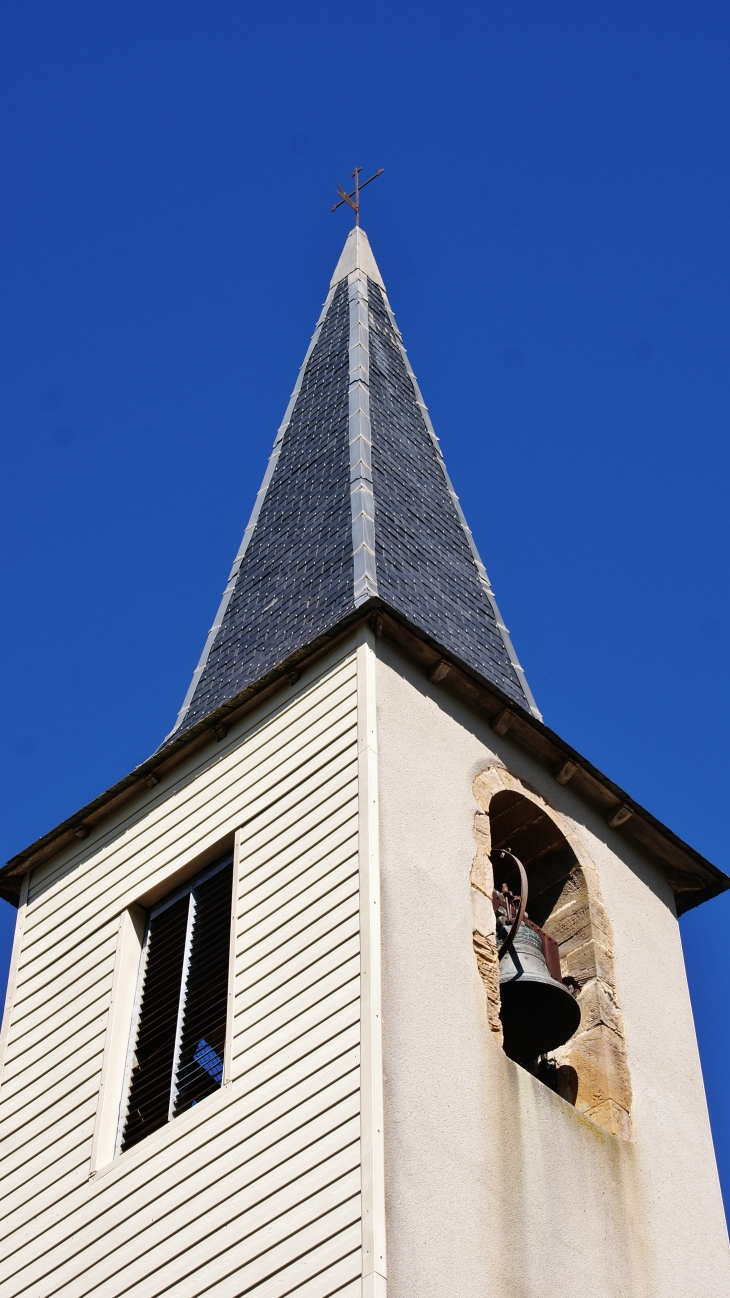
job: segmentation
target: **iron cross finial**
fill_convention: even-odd
[[[336,190],[340,196],[339,200],[330,210],[334,211],[345,202],[352,208],[355,213],[356,226],[359,226],[359,221],[360,201],[359,196],[361,191],[364,187],[383,173],[384,169],[382,167],[366,181],[361,184],[359,182],[359,174],[362,169],[359,165],[352,174],[355,181],[355,188],[353,192],[348,194],[338,182],[336,182]]]

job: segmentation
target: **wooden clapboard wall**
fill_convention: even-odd
[[[222,745],[152,792],[147,803],[104,830],[104,836],[34,872],[30,883],[0,1098],[2,1240],[0,1258],[3,1296],[129,1298],[254,1295],[273,1298],[294,1292],[304,1298],[361,1294],[357,704],[355,648],[302,681],[230,734]],[[234,1002],[230,1083],[108,1166],[89,1176],[120,915],[126,907],[232,831],[238,830]]]

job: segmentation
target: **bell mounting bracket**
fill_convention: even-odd
[[[513,920],[508,935],[498,950],[498,961],[502,958],[512,947],[526,913],[528,894],[528,881],[525,869],[518,857],[508,848],[501,849],[495,849],[500,855],[509,857],[516,867],[520,878],[520,892],[519,903],[516,908],[514,915],[510,914],[512,909],[507,898],[505,900],[507,905],[508,917]]]

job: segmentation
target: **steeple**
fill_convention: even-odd
[[[497,689],[513,704],[540,717],[496,604],[492,588],[447,473],[440,447],[412,370],[366,234],[357,226],[348,236],[291,397],[211,631],[169,740],[181,735],[366,609],[383,606]]]

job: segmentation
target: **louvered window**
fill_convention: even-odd
[[[125,1106],[120,1124],[118,1152],[123,1151],[221,1087],[223,1079],[227,1013],[232,879],[232,856],[228,856],[150,911],[142,954],[135,1018],[132,1027]]]

